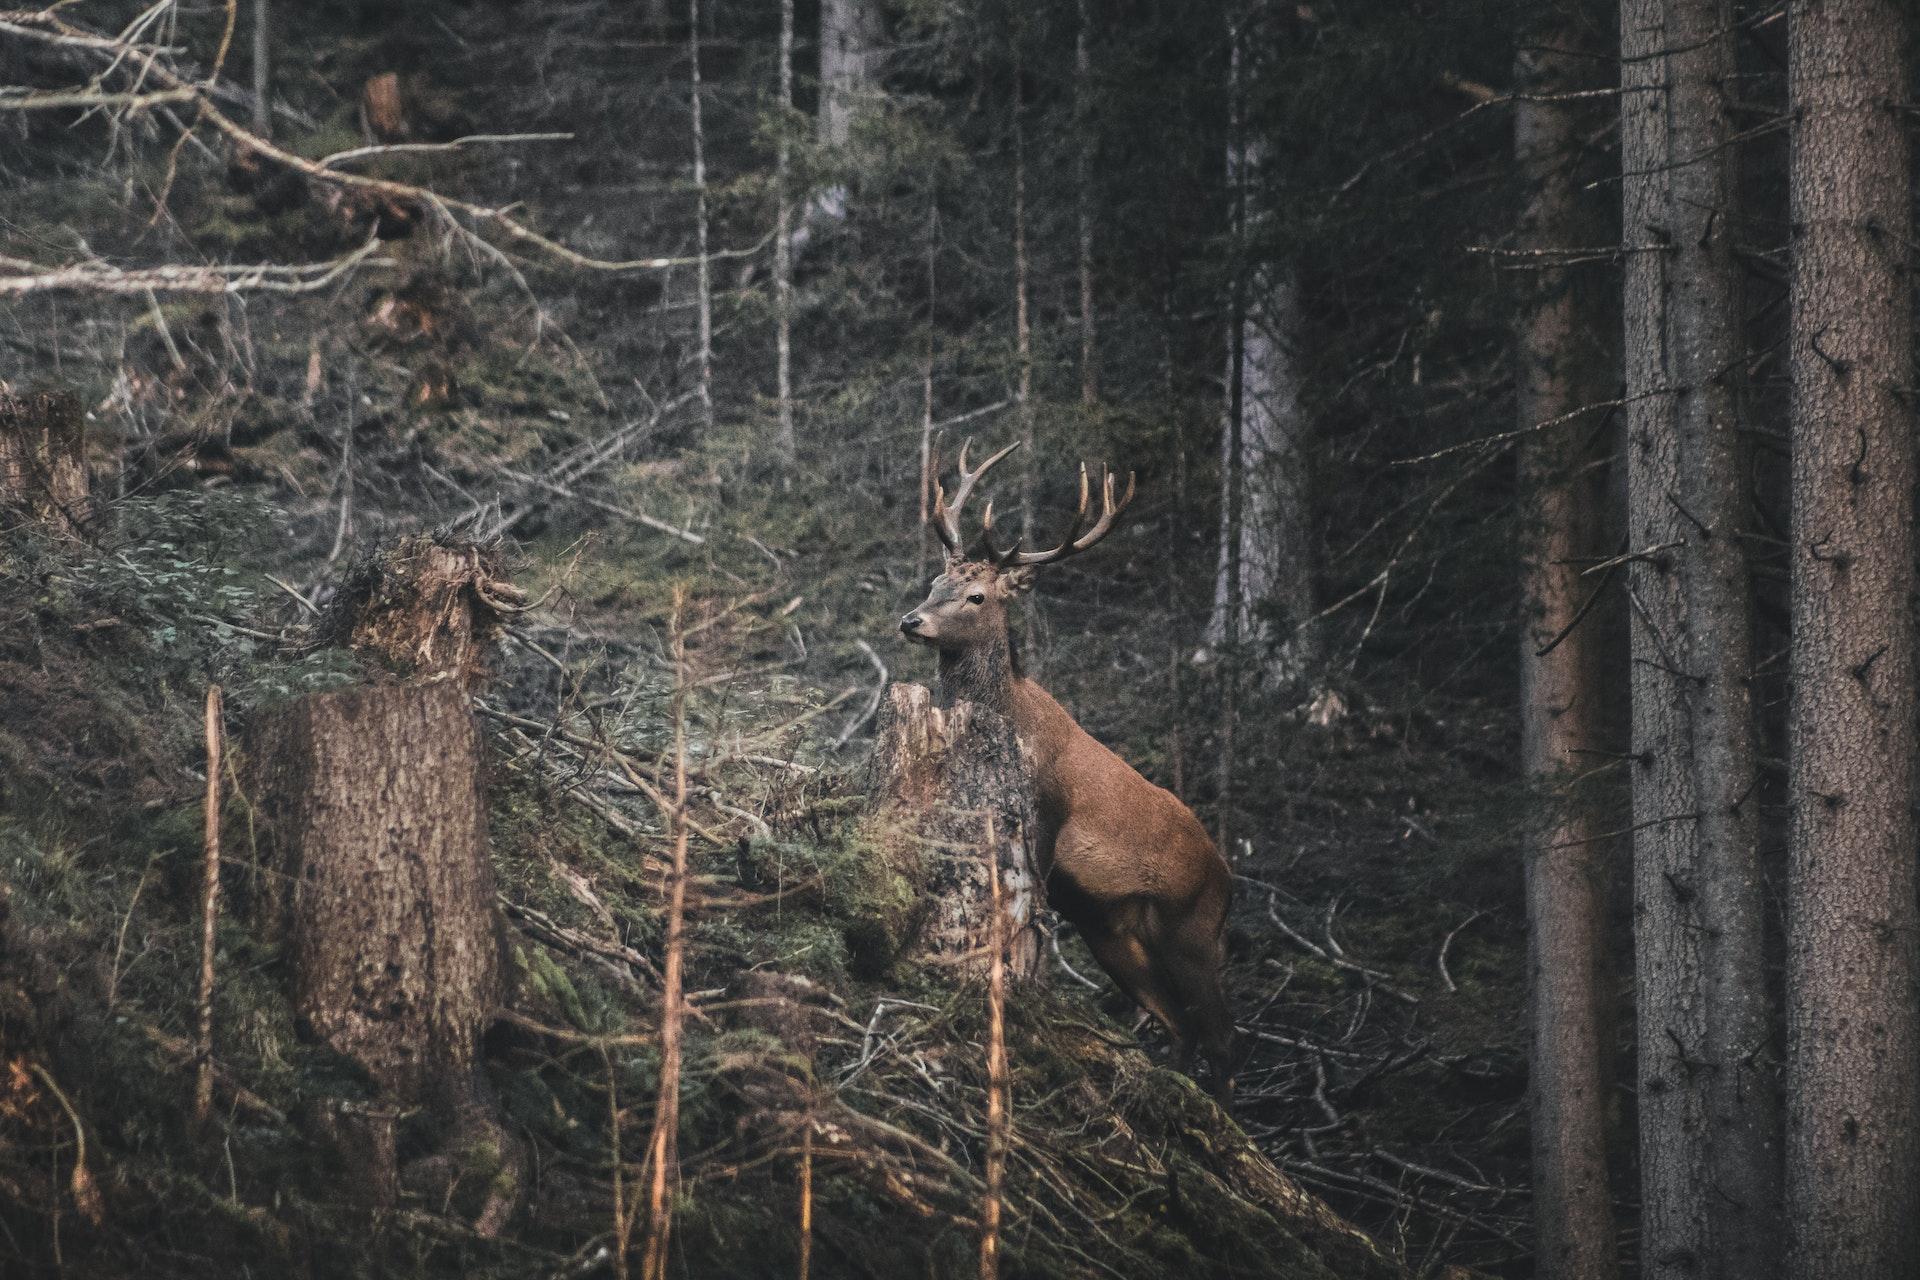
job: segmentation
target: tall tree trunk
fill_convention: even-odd
[[[1598,415],[1579,417],[1542,432],[1530,428],[1610,397],[1612,373],[1590,335],[1597,326],[1592,298],[1581,293],[1578,268],[1522,273],[1515,355],[1521,501],[1527,511],[1520,552],[1524,619],[1520,657],[1523,769],[1542,794],[1544,817],[1529,833],[1525,851],[1531,1056],[1529,1073],[1537,1275],[1546,1280],[1603,1280],[1618,1273],[1612,1206],[1607,1174],[1606,1123],[1608,1100],[1604,942],[1608,851],[1595,797],[1575,780],[1590,764],[1581,756],[1602,738],[1601,650],[1605,639],[1581,605],[1594,588],[1581,569],[1604,545],[1607,433]],[[1517,240],[1523,250],[1600,243],[1602,222],[1580,191],[1582,115],[1571,103],[1523,100],[1515,106],[1515,155],[1526,193]],[[1563,23],[1547,22],[1521,46],[1514,77],[1518,92],[1546,96],[1580,88],[1592,61],[1578,55],[1583,41]]]
[[[1739,183],[1728,94],[1736,78],[1733,14],[1728,0],[1670,0],[1665,32],[1670,138],[1669,205],[1665,223],[1667,285],[1664,341],[1680,457],[1678,492],[1668,497],[1686,522],[1678,565],[1687,616],[1684,667],[1694,682],[1688,701],[1697,821],[1692,828],[1698,863],[1694,929],[1704,954],[1704,1068],[1693,1075],[1705,1094],[1707,1276],[1759,1280],[1776,1272],[1780,1262],[1781,1118],[1771,1059],[1774,1023],[1766,985],[1757,731],[1752,695],[1752,596],[1746,556],[1748,465],[1739,430],[1739,388],[1745,355],[1741,269],[1735,257]]]
[[[878,0],[822,0],[820,16],[818,140],[822,148],[844,152],[852,139],[854,123],[867,105],[862,101],[874,92],[882,33],[881,13]],[[845,184],[838,182],[815,196],[795,236],[794,252],[798,254],[810,238],[812,226],[821,219],[837,222],[846,217],[848,194]]]
[[[1698,912],[1698,793],[1692,760],[1689,704],[1693,675],[1681,565],[1692,529],[1676,504],[1684,480],[1666,325],[1671,290],[1668,254],[1673,145],[1664,54],[1670,43],[1665,0],[1625,0],[1621,8],[1623,235],[1626,246],[1623,326],[1627,412],[1628,550],[1635,555],[1626,575],[1632,614],[1632,792],[1638,1101],[1642,1203],[1642,1270],[1649,1278],[1692,1274],[1707,1258],[1705,1118],[1705,940]]]
[[[1093,128],[1090,41],[1092,23],[1091,0],[1079,0],[1074,84],[1077,250],[1079,287],[1081,390],[1082,403],[1092,405],[1098,401],[1098,376],[1096,330],[1096,306],[1093,260],[1094,239],[1092,162],[1095,137]]]
[[[1319,663],[1319,629],[1314,601],[1315,566],[1309,460],[1310,431],[1300,399],[1301,383],[1296,354],[1301,325],[1299,288],[1290,273],[1275,264],[1254,261],[1250,251],[1268,217],[1255,198],[1265,147],[1247,126],[1244,100],[1251,17],[1240,19],[1231,35],[1227,179],[1233,193],[1233,294],[1227,339],[1227,397],[1223,421],[1221,527],[1213,605],[1206,633],[1207,647],[1225,649],[1230,665],[1249,653],[1262,676],[1286,688],[1310,679]]]
[[[794,0],[781,0],[781,23],[778,70],[780,117],[776,162],[777,208],[775,238],[776,335],[776,378],[780,446],[787,459],[792,460],[798,452],[792,395],[791,352],[793,298],[791,158],[792,144],[788,128],[793,102],[792,64],[794,37]]]
[[[689,0],[690,107],[693,177],[696,199],[698,367],[698,389],[704,425],[711,429],[714,419],[712,388],[712,306],[711,265],[708,253],[709,215],[705,165],[705,142],[703,126],[700,54],[700,0]]]
[[[1789,1271],[1804,1280],[1920,1274],[1920,1129],[1916,1128],[1917,1013],[1914,800],[1913,446],[1910,263],[1911,209],[1904,7],[1892,0],[1795,2],[1790,9],[1791,197],[1794,249],[1790,346],[1793,424],[1791,573],[1794,647],[1789,739],[1792,816],[1789,859],[1787,1217],[1792,1232]]]
[[[263,138],[270,138],[272,133],[271,88],[271,0],[254,0],[252,11],[252,89],[253,93],[252,128],[254,133]]]
[[[1030,313],[1030,282],[1027,234],[1023,24],[1016,15],[1011,36],[1014,44],[1011,113],[1013,152],[1013,243],[1015,298],[1015,348],[1017,367],[1016,412],[1023,449],[1020,474],[1021,542],[1033,545],[1034,479],[1038,463],[1031,398],[1033,365]],[[1029,608],[1024,616],[1029,628],[1035,609]]]
[[[1766,1277],[1779,1265],[1779,1106],[1766,1069],[1772,1022],[1764,969],[1764,906],[1759,858],[1757,733],[1750,691],[1752,603],[1744,552],[1746,464],[1738,429],[1738,385],[1744,354],[1739,268],[1734,256],[1736,157],[1725,95],[1735,71],[1731,8],[1721,0],[1632,0],[1622,9],[1624,214],[1629,421],[1630,586],[1636,617],[1634,662],[1636,922],[1644,1272],[1650,1276]]]

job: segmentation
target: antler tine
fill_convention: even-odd
[[[989,500],[983,514],[978,546],[983,557],[997,566],[1004,567],[1011,564],[1018,552],[1018,540],[1003,552],[995,546],[992,537],[994,526],[994,502]]]
[[[1048,552],[1019,552],[1013,563],[1030,566],[1052,563],[1088,549],[1109,533],[1115,519],[1133,498],[1135,491],[1135,476],[1130,472],[1125,496],[1116,504],[1114,498],[1114,477],[1110,471],[1104,471],[1102,487],[1102,513],[1091,529],[1081,534],[1090,499],[1088,474],[1084,463],[1081,468],[1080,501],[1066,536],[1061,545]]]
[[[937,534],[950,553],[960,553],[963,543],[958,518],[975,485],[983,475],[1022,443],[1018,439],[986,458],[977,468],[968,469],[967,458],[971,443],[971,438],[963,442],[958,462],[960,478],[950,504],[942,486],[935,481],[935,503],[931,521]]]
[[[1116,506],[1114,499],[1114,474],[1106,469],[1103,476],[1101,517],[1089,531],[1073,544],[1072,549],[1076,553],[1090,548],[1109,532],[1116,518],[1134,498],[1136,489],[1136,475],[1130,470],[1125,494]]]

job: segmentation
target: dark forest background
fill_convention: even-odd
[[[70,394],[84,420],[85,510],[7,519],[0,569],[0,1271],[63,1274],[590,1274],[617,1266],[663,1056],[654,1036],[671,822],[645,792],[670,774],[677,722],[695,775],[687,988],[720,1005],[687,1027],[674,1273],[794,1275],[799,1131],[816,1166],[811,1265],[823,1275],[963,1274],[974,1267],[968,1214],[985,1125],[979,989],[877,960],[866,922],[897,907],[850,822],[884,681],[934,678],[895,628],[938,568],[924,503],[962,444],[1028,443],[994,474],[995,523],[1043,543],[1066,524],[1081,462],[1137,473],[1139,492],[1114,538],[1042,579],[1017,624],[1027,666],[1101,741],[1196,810],[1237,873],[1229,982],[1247,1050],[1231,1125],[1188,1086],[1064,928],[1039,986],[1009,996],[1014,1134],[1005,1266],[1018,1275],[1717,1274],[1780,1266],[1779,1117],[1787,1065],[1793,626],[1794,259],[1788,6],[1628,3],[1673,37],[1621,56],[1622,6],[1570,1],[790,0],[791,102],[783,102],[780,2],[88,3],[0,13],[0,387]],[[288,955],[250,920],[249,833],[275,820],[230,797],[213,1037],[219,1116],[191,1125],[208,683],[242,742],[299,698],[370,679],[328,623],[379,555],[405,537],[478,548],[514,596],[475,687],[511,992],[481,1069],[521,1163],[469,1146],[439,1182],[402,1186],[369,1218],[332,1114],[376,1095],[287,1008]],[[1637,627],[1664,607],[1641,582],[1670,548],[1636,514],[1633,414],[1678,385],[1634,373],[1635,266],[1712,241],[1735,343],[1722,363],[1725,506],[1696,512],[1692,453],[1665,490],[1681,526],[1728,528],[1747,725],[1735,757],[1759,1027],[1734,1067],[1665,1029],[1682,1069],[1647,1065],[1633,930],[1649,909],[1649,831],[1698,816],[1646,809],[1633,772],[1668,741],[1634,721],[1653,700]],[[1641,1221],[1646,1145],[1643,1099],[1740,1077],[1775,1172],[1728,1226],[1674,1227],[1737,1194],[1714,1172],[1672,1219]],[[1705,226],[1621,221],[1642,158],[1622,112],[1699,48],[1715,56],[1706,148],[1668,152],[1659,173],[1727,163]],[[1245,1144],[1375,1242],[1359,1263],[1222,1172]],[[1835,23],[1893,59],[1878,98],[1908,149],[1903,17],[1896,6],[1827,0]],[[1530,1040],[1529,987],[1585,1011],[1587,1041]],[[732,1017],[775,974],[825,1028]],[[1902,315],[1911,200],[1877,236]],[[1902,492],[1885,543],[1911,587],[1911,492]],[[1911,1146],[1914,1080],[1868,1127]],[[385,1130],[402,1157],[435,1141],[408,1112]],[[1581,888],[1570,898],[1527,869],[1557,854]],[[1881,378],[1909,417],[1904,342]],[[1586,1116],[1558,1147],[1541,1134],[1566,1105]],[[1911,957],[1884,990],[1911,1005]],[[1573,748],[1550,727],[1579,704]],[[1729,1228],[1767,1255],[1727,1254]]]

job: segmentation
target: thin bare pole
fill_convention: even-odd
[[[711,428],[714,418],[712,391],[712,302],[708,196],[705,165],[700,57],[700,0],[689,0],[689,41],[691,92],[691,124],[693,159],[693,181],[696,197],[696,244],[698,295],[699,394],[704,425]]]
[[[1022,25],[1016,17],[1013,34],[1014,52],[1012,103],[1012,130],[1014,153],[1014,238],[1016,310],[1016,348],[1018,367],[1017,405],[1023,449],[1021,481],[1021,537],[1024,544],[1031,545],[1036,450],[1031,398],[1033,368],[1029,300],[1029,267],[1026,238],[1026,170],[1025,157]]]
[[[1092,127],[1090,37],[1092,0],[1079,0],[1075,76],[1077,242],[1080,298],[1081,392],[1083,404],[1094,405],[1098,399],[1096,340],[1096,306],[1093,265],[1094,236],[1091,163],[1094,138]]]
[[[939,229],[937,191],[929,191],[925,272],[928,299],[927,323],[922,372],[922,417],[920,446],[919,519],[915,542],[919,550],[918,566],[923,573],[930,545],[928,523],[934,474],[933,454],[935,337],[937,316],[937,261]]]
[[[205,700],[206,780],[204,804],[204,863],[202,909],[201,959],[197,1009],[196,1061],[197,1069],[194,1105],[195,1126],[205,1126],[211,1115],[213,1076],[212,1045],[213,1004],[221,847],[221,775],[223,759],[223,698],[220,686],[210,685]]]
[[[782,450],[789,460],[796,456],[797,444],[792,393],[791,350],[793,294],[793,272],[791,248],[792,199],[791,186],[791,141],[789,130],[793,106],[794,0],[782,0],[779,63],[779,93],[780,115],[777,150],[777,204],[775,246],[776,311],[777,329],[776,349],[779,438]]]
[[[990,811],[985,813],[985,855],[988,863],[991,913],[988,997],[988,1083],[985,1166],[979,1280],[997,1280],[999,1272],[999,1242],[1006,1157],[1008,1146],[1008,1073],[1004,1029],[1006,930],[994,819]]]
[[[271,0],[254,0],[252,11],[252,83],[253,97],[252,128],[262,138],[271,138],[271,77],[270,18]]]
[[[675,587],[670,624],[670,651],[676,677],[672,711],[674,742],[673,850],[667,892],[666,946],[663,968],[660,1084],[649,1154],[649,1226],[642,1272],[646,1280],[665,1280],[672,1222],[670,1191],[678,1176],[677,1139],[684,1011],[685,908],[689,835],[687,817],[686,720],[687,677],[684,622],[685,587]]]
[[[799,1175],[800,1183],[798,1280],[810,1280],[813,1232],[813,1116],[810,1100],[802,1131],[802,1146]]]

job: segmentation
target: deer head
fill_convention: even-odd
[[[958,518],[980,477],[1019,446],[1017,441],[986,458],[977,468],[968,469],[969,440],[962,448],[959,460],[960,477],[950,502],[937,480],[930,524],[948,552],[943,571],[934,581],[924,603],[901,619],[900,630],[909,639],[954,655],[1006,642],[1008,602],[1031,588],[1035,569],[1089,549],[1108,534],[1116,518],[1135,495],[1135,477],[1129,472],[1125,493],[1116,501],[1114,475],[1103,471],[1101,513],[1091,527],[1086,527],[1092,489],[1085,464],[1080,467],[1079,503],[1064,540],[1050,551],[1022,551],[1017,540],[1003,552],[993,544],[993,503],[984,510],[980,535],[971,551],[964,549]]]

